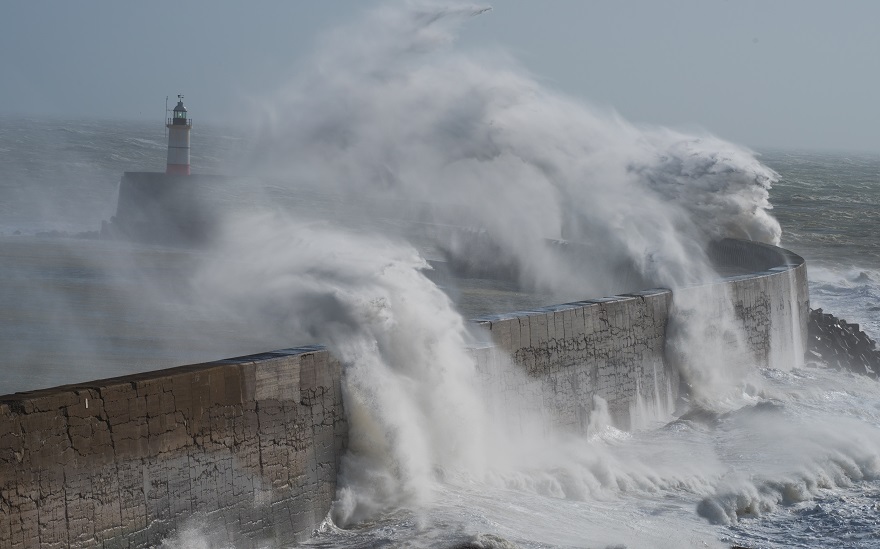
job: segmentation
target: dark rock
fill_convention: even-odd
[[[811,310],[808,326],[809,345],[806,358],[810,360],[819,359],[829,367],[844,370],[877,379],[880,372],[880,351],[873,340],[861,330],[859,324],[851,323],[824,312],[820,309]]]

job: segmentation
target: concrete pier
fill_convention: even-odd
[[[289,544],[307,538],[325,516],[336,493],[336,475],[348,436],[342,398],[342,366],[329,352],[318,345],[0,397],[0,547],[12,549],[35,547],[150,547],[202,517],[240,547]],[[487,330],[492,341],[473,351],[480,369],[490,372],[499,360],[511,360],[525,372],[523,385],[509,387],[510,399],[523,391],[539,391],[549,419],[559,428],[584,431],[594,395],[606,399],[615,422],[625,428],[632,425],[637,406],[664,406],[678,396],[680,373],[667,355],[666,344],[675,305],[697,297],[721,308],[729,305],[743,334],[750,365],[769,366],[779,356],[802,357],[807,339],[808,301],[806,266],[802,258],[780,248],[726,239],[713,250],[717,260],[752,271],[703,286],[672,291],[659,289],[474,319]]]

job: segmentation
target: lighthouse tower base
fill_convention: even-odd
[[[121,180],[116,214],[106,228],[106,232],[113,236],[139,242],[186,247],[203,246],[210,243],[218,225],[218,215],[211,206],[210,191],[229,178],[213,175],[189,175],[152,172],[125,172]]]

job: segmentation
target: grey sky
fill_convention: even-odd
[[[548,87],[602,107],[612,107],[632,122],[705,129],[724,138],[754,147],[764,146],[880,150],[880,111],[877,106],[880,75],[880,2],[698,0],[594,2],[571,0],[520,2],[501,0],[487,3],[495,9],[469,22],[462,30],[458,48],[464,51],[496,47],[507,51]],[[211,0],[184,2],[47,1],[6,1],[0,11],[0,112],[10,114],[162,120],[165,96],[183,92],[195,120],[224,125],[244,111],[248,97],[275,89],[288,80],[321,33],[354,18],[376,1],[270,1],[238,3]]]

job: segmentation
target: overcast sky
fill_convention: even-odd
[[[880,30],[880,1],[743,0],[615,1],[556,0],[526,1],[498,0],[484,3],[494,8],[463,27],[457,48],[464,51],[492,48],[506,50],[548,87],[599,106],[614,108],[632,122],[702,129],[747,146],[880,151]],[[0,111],[5,114],[163,120],[165,97],[184,93],[194,120],[222,125],[246,110],[247,99],[276,89],[289,79],[322,33],[354,19],[377,2],[348,0],[231,2],[213,0],[139,2],[46,0],[40,1],[5,0],[0,12]]]

